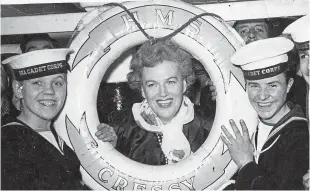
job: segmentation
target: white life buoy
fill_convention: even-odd
[[[138,163],[124,156],[114,149],[109,143],[105,143],[97,139],[95,135],[99,121],[96,107],[99,85],[108,67],[125,51],[146,41],[146,37],[142,34],[129,16],[119,7],[103,7],[93,11],[83,18],[78,26],[70,43],[70,47],[76,51],[70,57],[69,63],[72,71],[68,74],[68,95],[64,109],[55,123],[56,130],[75,151],[81,162],[84,181],[93,189],[104,189],[112,190],[116,189],[137,190],[188,190],[217,189],[227,182],[237,169],[220,137],[222,124],[229,128],[229,119],[239,120],[243,118],[249,128],[249,132],[253,133],[256,126],[256,114],[250,105],[245,91],[243,74],[240,69],[233,66],[229,59],[235,51],[243,45],[230,27],[220,20],[210,16],[205,16],[196,20],[174,37],[173,41],[197,58],[202,63],[209,74],[217,89],[216,116],[209,136],[199,150],[185,160],[175,164],[162,166],[152,166]],[[154,1],[132,2],[122,4],[130,10],[148,34],[154,37],[160,37],[168,35],[191,18],[205,12],[192,5],[180,1],[166,0],[152,0]]]

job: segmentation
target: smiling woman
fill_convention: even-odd
[[[155,165],[163,165],[169,162],[164,153],[169,153],[168,144],[174,145],[181,148],[179,152],[176,148],[175,153],[178,157],[170,154],[170,163],[180,161],[188,157],[191,151],[190,145],[188,145],[188,140],[191,142],[192,150],[195,151],[200,147],[205,140],[212,126],[215,113],[211,112],[202,113],[204,110],[198,105],[194,105],[187,95],[191,94],[192,89],[192,85],[195,81],[196,75],[195,67],[193,67],[193,60],[189,53],[183,50],[177,45],[169,40],[157,42],[152,45],[148,42],[143,44],[134,55],[132,59],[132,51],[126,51],[120,58],[127,56],[130,59],[119,59],[111,65],[112,71],[112,76],[110,68],[109,69],[100,85],[97,101],[98,114],[100,121],[113,127],[117,135],[118,139],[116,149],[133,160],[146,164]],[[193,106],[191,110],[195,116],[195,126],[190,128],[186,124],[182,133],[181,129],[177,131],[171,128],[172,134],[168,135],[166,130],[164,137],[161,128],[168,128],[170,122],[175,123],[176,119],[173,120],[179,112],[183,101]],[[97,133],[98,138],[104,138],[112,142],[114,133],[108,132]],[[117,66],[112,66],[121,61],[122,66],[127,73],[128,82],[122,76]],[[140,139],[141,143],[135,144],[137,138],[144,133],[148,138],[144,140]],[[118,78],[119,83],[111,83],[112,78]],[[170,136],[174,136],[172,143],[166,142]],[[135,147],[139,147],[138,151],[130,153],[130,150],[136,150]],[[181,147],[183,143],[183,149],[187,148],[186,155]],[[150,144],[154,147],[153,151],[149,150]],[[140,107],[149,108],[142,111]],[[194,131],[198,127],[202,129],[198,131]],[[131,57],[130,70],[128,67]],[[129,135],[129,131],[136,132]],[[188,124],[192,123],[189,117]],[[151,153],[143,156],[143,153]],[[202,65],[201,70],[205,70]],[[179,124],[179,129],[183,126]],[[199,137],[196,133],[200,133]],[[144,147],[147,143],[148,147]]]
[[[211,129],[213,121],[208,121],[207,116],[201,117],[198,112],[194,110],[194,105],[184,94],[188,88],[195,82],[195,76],[190,55],[175,44],[168,40],[152,44],[148,41],[142,45],[131,61],[130,67],[131,71],[127,76],[128,82],[133,89],[138,89],[141,93],[144,99],[141,103],[135,103],[132,108],[132,112],[124,121],[122,125],[118,126],[113,124],[114,130],[109,126],[102,124],[99,128],[100,131],[96,134],[98,137],[110,142],[116,142],[116,149],[126,156],[138,162],[151,165],[158,165],[171,164],[185,159],[193,152],[197,151],[204,142],[209,133],[208,129]]]

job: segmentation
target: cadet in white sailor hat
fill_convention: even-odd
[[[288,26],[283,32],[283,34],[290,34],[292,38],[295,43],[296,47],[298,50],[300,58],[300,70],[302,74],[303,77],[309,86],[310,82],[310,78],[309,61],[309,50],[310,30],[310,17],[309,15],[305,15]]]
[[[6,119],[7,124],[2,124],[1,130],[2,148],[2,178],[1,180],[3,189],[14,189],[18,190],[33,189],[54,190],[83,189],[81,183],[82,179],[79,170],[79,161],[75,154],[57,134],[51,124],[64,105],[67,91],[67,79],[66,74],[69,68],[67,61],[66,62],[67,55],[73,52],[71,49],[47,49],[43,50],[37,50],[3,60],[2,64],[9,64],[13,71],[15,77],[12,85],[15,96],[20,99],[21,108],[21,113],[15,118]]]
[[[69,67],[66,60],[66,56],[74,51],[70,49],[45,49],[34,52],[31,52],[11,57],[3,61],[2,60],[2,64],[8,64],[12,68],[14,73],[14,77],[19,81],[27,80],[40,77],[47,76],[55,74],[63,73],[67,73]]]
[[[294,76],[296,73],[296,57],[293,51],[294,45],[292,41],[283,37],[276,37],[253,42],[239,49],[231,58],[232,63],[242,68],[246,82],[246,89],[249,100],[258,115],[258,127],[251,142],[251,140],[246,125],[243,120],[240,121],[242,134],[233,120],[229,120],[236,138],[222,125],[222,129],[227,138],[222,135],[222,139],[227,146],[234,162],[238,165],[239,169],[238,177],[236,181],[236,189],[243,189],[247,190],[256,189],[266,190],[273,189],[303,189],[301,178],[309,168],[309,136],[306,118],[304,116],[300,107],[286,101],[286,97],[294,81]]]
[[[20,81],[32,79],[55,74],[63,73],[67,73],[69,67],[66,61],[66,57],[68,53],[72,52],[72,50],[66,49],[54,49],[50,50],[46,49],[47,50],[41,50],[38,52],[31,52],[12,57],[9,58],[3,61],[2,64],[8,64],[11,69],[12,69],[13,73],[13,77],[16,81]],[[18,94],[14,94],[13,103],[18,110],[20,110],[21,104],[20,99],[16,97]]]

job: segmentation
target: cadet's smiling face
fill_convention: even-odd
[[[235,27],[236,30],[243,39],[244,40],[246,44],[248,44],[255,41],[268,38],[268,26],[264,20],[258,20],[256,21],[247,21],[249,22],[242,21],[238,24]]]
[[[27,115],[36,117],[45,120],[52,120],[60,111],[64,104],[66,96],[67,87],[66,74],[56,74],[52,75],[23,81],[15,91],[19,92],[17,95],[22,99],[23,107],[23,111]]]
[[[180,108],[181,104],[183,100],[183,94],[186,90],[186,81],[182,77],[181,71],[178,64],[174,62],[168,61],[164,61],[153,67],[144,67],[142,70],[142,94],[147,100],[151,108],[154,112],[165,124],[171,121],[172,118],[176,115]]]
[[[248,97],[252,106],[253,106],[260,118],[264,121],[270,123],[276,123],[284,116],[283,111],[284,113],[283,107],[286,102],[287,93],[288,93],[292,85],[294,80],[291,78],[287,84],[285,75],[282,73],[273,77],[257,80],[247,80],[246,88],[247,88]]]

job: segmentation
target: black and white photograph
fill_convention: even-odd
[[[232,190],[309,190],[309,136],[310,64],[309,60],[310,20],[310,0],[98,0],[94,1],[50,0],[1,0],[1,173],[0,190],[131,190],[135,191]]]

